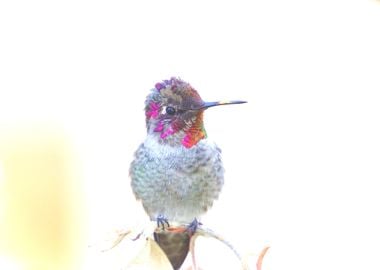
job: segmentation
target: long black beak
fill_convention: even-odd
[[[221,105],[225,105],[240,104],[247,103],[247,101],[243,101],[238,100],[234,101],[225,101],[209,102],[204,102],[202,106],[198,109],[206,109],[212,107]]]

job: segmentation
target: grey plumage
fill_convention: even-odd
[[[220,153],[220,149],[214,144],[205,139],[200,141],[197,145],[189,149],[182,146],[172,146],[164,144],[160,144],[153,136],[148,136],[144,143],[136,150],[135,158],[130,167],[130,173],[132,180],[132,188],[137,199],[141,200],[144,208],[153,221],[159,215],[163,215],[170,221],[174,221],[182,223],[190,223],[194,218],[198,217],[207,211],[212,205],[214,200],[217,199],[222,187],[224,170],[222,164]]]

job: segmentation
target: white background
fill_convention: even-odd
[[[174,1],[1,1],[0,9],[0,124],[4,126],[19,122],[46,122],[63,128],[75,144],[82,163],[90,238],[133,220],[135,212],[128,177],[128,168],[134,151],[145,136],[143,104],[146,95],[156,82],[174,76],[179,76],[193,85],[205,100],[246,99],[248,104],[209,109],[206,113],[205,123],[209,138],[215,140],[222,149],[226,172],[226,183],[222,196],[205,220],[208,226],[220,231],[245,249],[256,252],[268,244],[271,248],[264,264],[264,269],[380,269],[379,197],[380,163],[380,29],[380,2],[367,0],[287,1]]]

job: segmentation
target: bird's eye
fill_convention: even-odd
[[[176,112],[175,108],[170,106],[167,106],[165,110],[168,115],[174,115]]]

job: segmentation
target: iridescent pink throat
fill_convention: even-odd
[[[206,133],[203,127],[203,112],[200,112],[197,117],[194,123],[188,128],[184,129],[185,133],[185,137],[181,140],[181,144],[187,148],[190,148],[198,143],[202,139],[206,137]],[[164,120],[159,120],[154,128],[154,132],[160,132],[160,138],[163,139],[167,138],[167,137],[176,133],[183,129],[185,125],[180,119],[174,119],[169,126],[165,127]],[[149,104],[149,108],[146,112],[147,119],[157,119],[160,113],[160,107],[159,103],[153,101]]]

